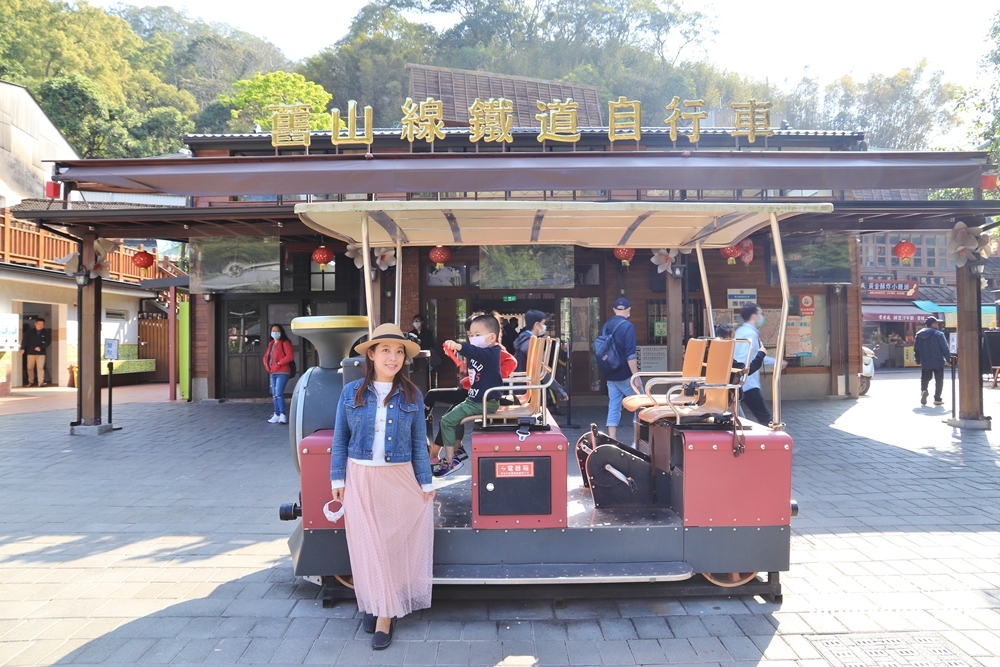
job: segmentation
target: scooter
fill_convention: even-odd
[[[876,345],[873,349],[862,345],[862,370],[859,374],[860,382],[859,395],[865,395],[869,389],[875,370],[875,360],[876,358],[875,351],[880,346]]]

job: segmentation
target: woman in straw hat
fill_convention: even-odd
[[[422,395],[402,371],[407,358],[419,354],[420,346],[405,337],[396,324],[384,324],[376,328],[368,341],[355,345],[355,350],[365,356],[365,378],[346,384],[339,400],[331,457],[331,483],[334,500],[343,503],[346,534],[358,607],[364,613],[363,628],[373,634],[372,649],[382,650],[391,644],[395,619],[431,605],[433,533],[433,487],[427,447]]]

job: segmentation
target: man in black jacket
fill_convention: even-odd
[[[940,320],[933,316],[928,316],[925,321],[925,327],[916,334],[914,345],[914,351],[915,361],[921,365],[921,405],[927,404],[929,382],[933,375],[935,382],[935,390],[934,405],[938,406],[942,405],[943,375],[944,366],[950,363],[950,350],[944,335],[938,328]]]
[[[28,329],[21,347],[22,352],[26,355],[28,380],[26,386],[36,385],[36,373],[37,375],[37,386],[41,387],[47,384],[45,380],[45,353],[51,342],[51,334],[45,327],[45,320],[40,318],[34,322],[34,327]]]

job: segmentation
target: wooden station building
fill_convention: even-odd
[[[536,128],[513,128],[509,144],[472,144],[469,128],[447,127],[433,144],[402,141],[399,129],[374,130],[371,145],[350,149],[333,145],[330,132],[311,132],[308,148],[275,149],[270,133],[187,136],[191,157],[120,160],[71,160],[56,162],[54,179],[67,191],[159,192],[189,197],[186,207],[106,211],[58,210],[20,211],[18,216],[81,238],[86,264],[88,241],[99,237],[172,239],[188,242],[191,261],[191,395],[194,400],[267,396],[268,383],[260,359],[269,325],[303,315],[364,314],[363,277],[345,243],[324,236],[293,213],[296,202],[331,200],[481,201],[489,200],[630,202],[635,208],[633,230],[642,228],[644,202],[684,202],[719,205],[718,228],[738,221],[722,212],[734,203],[828,204],[826,212],[779,214],[796,327],[788,342],[789,367],[782,379],[785,396],[856,395],[862,340],[861,275],[857,238],[860,233],[951,229],[958,220],[977,226],[1000,212],[1000,203],[981,200],[982,179],[994,169],[984,152],[879,152],[866,150],[862,133],[778,130],[752,144],[734,139],[730,130],[703,128],[696,148],[684,137],[672,140],[668,128],[643,128],[639,142],[611,142],[608,128],[582,128],[575,144],[539,143]],[[703,253],[712,293],[703,295],[695,253],[672,256],[669,270],[658,272],[655,242],[638,247],[628,233],[614,243],[635,252],[627,267],[611,250],[577,246],[553,255],[570,270],[532,285],[484,280],[484,249],[457,238],[441,268],[424,248],[402,247],[402,327],[406,330],[413,315],[423,312],[438,340],[463,336],[462,318],[478,310],[493,310],[519,318],[529,307],[550,313],[549,330],[569,343],[570,389],[574,395],[601,394],[604,390],[591,358],[590,346],[617,295],[627,296],[647,369],[679,369],[684,339],[705,333],[709,299],[716,322],[735,319],[742,301],[755,300],[768,312],[781,301],[765,218],[744,240],[752,241],[752,259],[746,261],[746,244],[733,264],[716,248]],[[980,283],[973,271],[957,269],[958,327],[963,348],[961,418],[982,419],[978,353]],[[859,198],[855,193],[911,188],[971,188],[975,198],[962,201],[906,201]],[[84,424],[100,424],[100,393],[94,391],[96,362],[81,361]],[[381,301],[373,315],[379,322],[394,318],[395,267],[373,271]],[[100,279],[84,287],[83,314],[100,304]],[[315,362],[307,341],[295,339],[300,371]],[[324,271],[311,257],[321,244],[334,253]],[[86,332],[82,356],[97,354],[97,330]],[[442,366],[439,384],[454,384],[454,375]],[[544,245],[544,220],[538,219],[537,244]]]

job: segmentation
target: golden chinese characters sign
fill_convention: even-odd
[[[690,142],[695,143],[700,142],[700,122],[708,117],[707,111],[690,111],[680,112],[680,98],[675,96],[665,108],[670,113],[664,121],[670,129],[670,136],[672,141],[676,142],[678,134],[678,120],[692,121],[692,131],[690,135],[686,135]],[[686,100],[682,103],[685,108],[698,109],[704,106],[704,100]]]
[[[364,144],[370,146],[373,141],[373,111],[371,106],[364,106],[363,111],[364,126],[363,132],[359,133],[357,123],[359,117],[356,111],[357,105],[356,101],[349,99],[345,126],[343,128],[339,109],[333,109],[332,142],[335,146]]]
[[[487,142],[512,142],[511,128],[513,119],[513,101],[504,98],[496,99],[491,98],[484,103],[477,97],[469,108],[470,141],[474,143],[483,140]]]
[[[402,127],[400,138],[410,142],[421,139],[431,143],[436,139],[444,139],[443,103],[430,97],[416,105],[411,98],[407,97],[402,109],[404,115],[401,121]]]
[[[542,113],[536,114],[535,118],[540,121],[541,125],[537,139],[540,143],[549,140],[559,142],[575,143],[581,138],[577,128],[577,116],[578,104],[570,98],[564,102],[556,99],[548,103],[537,101],[537,107]]]
[[[735,112],[734,124],[735,128],[731,135],[735,137],[745,136],[749,143],[754,143],[757,136],[773,136],[774,132],[770,127],[770,103],[757,104],[755,100],[751,99],[743,103],[735,103],[731,105]]]
[[[616,102],[608,101],[609,117],[609,128],[608,135],[611,142],[618,140],[633,140],[637,142],[641,140],[641,102],[627,99],[621,95]]]
[[[276,105],[267,107],[272,111],[271,122],[272,129],[271,136],[272,147],[298,146],[309,147],[311,138],[310,131],[310,105]]]

